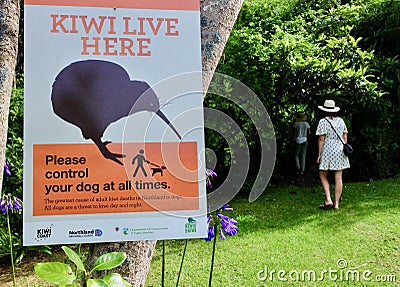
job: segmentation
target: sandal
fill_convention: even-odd
[[[319,205],[320,210],[321,209],[326,209],[331,208],[335,205],[333,203],[327,204],[325,201],[323,204]]]

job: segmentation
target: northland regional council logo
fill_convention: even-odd
[[[187,223],[185,225],[185,233],[195,233],[196,231],[196,220],[195,220],[192,218],[188,218]]]
[[[78,238],[87,237],[100,237],[103,235],[103,231],[100,229],[91,229],[87,230],[85,229],[81,229],[79,230],[69,230],[68,233],[69,238],[75,238],[80,237]]]

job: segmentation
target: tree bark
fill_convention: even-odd
[[[202,54],[203,93],[206,93],[225,46],[243,3],[244,0],[200,0],[201,8],[201,32]]]
[[[19,0],[0,0],[0,163],[1,167],[0,178],[0,194],[1,194],[3,175],[3,169],[5,158],[5,154],[7,138],[8,125],[8,121],[10,101],[14,78],[15,78],[15,68],[17,59],[18,47],[19,20],[20,16],[20,4]]]
[[[201,0],[201,34],[202,56],[202,69],[203,91],[205,95],[210,83],[231,31],[244,0]],[[87,264],[92,264],[97,257],[108,252],[121,251],[127,252],[128,260],[122,265],[114,271],[121,274],[125,278],[135,287],[141,287],[145,285],[145,281],[149,270],[151,261],[156,243],[156,241],[133,241],[129,242],[95,244],[91,245],[90,257]]]

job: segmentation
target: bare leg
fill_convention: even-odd
[[[306,142],[302,144],[300,154],[301,173],[302,174],[304,174],[305,170],[306,159],[307,143],[308,142]]]
[[[343,188],[342,175],[342,170],[337,170],[339,171],[335,171],[335,197],[334,208],[338,209],[339,208],[339,204],[342,193]]]
[[[320,180],[325,194],[325,205],[330,205],[333,203],[332,200],[330,192],[330,187],[328,179],[327,180],[328,171],[322,170],[320,170],[319,173]]]
[[[297,171],[300,171],[300,152],[301,146],[299,144],[295,143],[295,162]]]

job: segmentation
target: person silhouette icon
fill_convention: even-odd
[[[151,162],[147,160],[144,155],[144,150],[142,149],[140,149],[138,154],[132,159],[132,165],[135,165],[136,159],[137,161],[137,165],[133,175],[133,177],[136,177],[137,173],[139,169],[140,168],[144,176],[147,177],[147,174],[144,168],[143,163],[145,162],[148,164]]]

